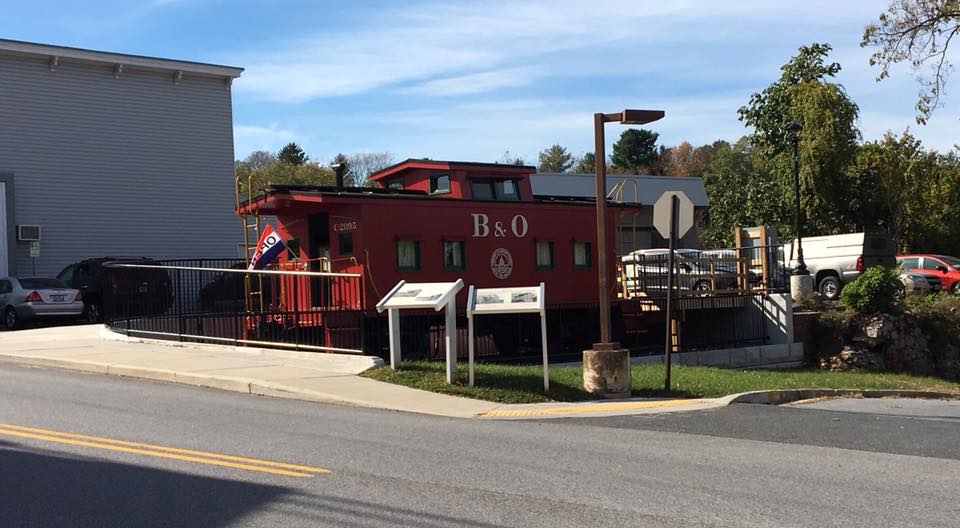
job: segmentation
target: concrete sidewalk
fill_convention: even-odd
[[[321,353],[288,351],[218,345],[192,344],[131,339],[107,330],[101,324],[0,332],[0,361],[32,366],[61,368],[78,371],[164,381],[260,395],[453,417],[516,418],[548,418],[667,412],[705,409],[726,405],[722,400],[630,400],[626,401],[508,405],[434,393],[359,377],[357,373],[382,364],[379,358]]]

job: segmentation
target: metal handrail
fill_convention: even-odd
[[[106,263],[105,267],[145,268],[156,269],[192,270],[193,271],[237,273],[250,274],[275,275],[310,276],[315,277],[340,277],[361,278],[362,274],[321,272],[294,271],[267,270],[224,268],[207,268],[183,266],[174,266],[116,263]]]

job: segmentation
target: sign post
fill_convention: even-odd
[[[447,283],[407,283],[402,280],[384,296],[376,306],[379,313],[388,312],[388,325],[390,341],[390,358],[391,368],[398,369],[401,359],[400,319],[399,314],[400,309],[418,309],[431,308],[436,311],[445,310],[446,379],[449,384],[455,383],[457,377],[456,366],[457,361],[456,318],[456,295],[464,286],[461,278],[455,282]]]
[[[665,313],[664,377],[665,390],[670,392],[671,384],[671,355],[673,347],[673,302],[675,283],[675,257],[677,240],[686,234],[693,225],[693,204],[683,192],[677,191],[664,192],[654,205],[654,225],[661,235],[669,240],[667,287]]]
[[[40,240],[34,240],[30,242],[29,251],[30,256],[32,260],[33,274],[36,275],[36,264],[37,260],[40,256]]]
[[[544,390],[549,391],[548,345],[546,327],[546,315],[544,295],[545,289],[545,284],[540,282],[539,286],[503,288],[494,288],[476,289],[473,285],[469,289],[467,303],[468,331],[469,339],[468,350],[469,372],[469,385],[474,387],[475,379],[475,354],[474,319],[475,315],[494,314],[539,313],[541,330]]]

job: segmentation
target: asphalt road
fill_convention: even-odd
[[[960,513],[960,425],[955,421],[808,409],[738,406],[708,412],[583,420],[519,421],[459,420],[272,399],[167,384],[0,365],[0,524],[5,527],[28,526],[346,526],[492,527],[497,526],[811,526],[955,526]]]

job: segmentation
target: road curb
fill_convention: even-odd
[[[777,390],[755,391],[731,395],[720,398],[728,404],[741,404],[780,405],[808,399],[819,398],[857,397],[862,398],[906,398],[929,399],[960,399],[960,394],[947,392],[886,389],[793,389],[791,390]]]

